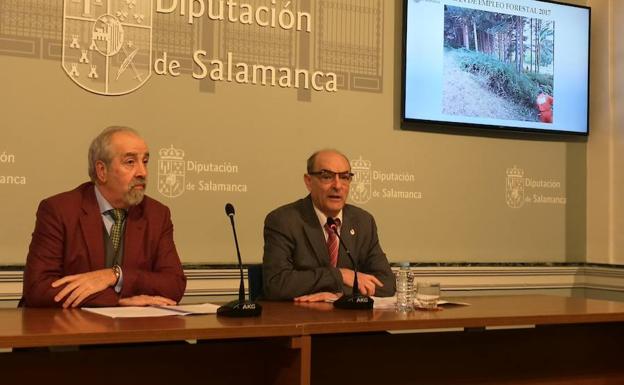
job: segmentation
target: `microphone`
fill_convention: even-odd
[[[327,217],[327,224],[332,231],[334,232],[338,239],[340,244],[348,256],[354,268],[354,272],[353,293],[349,295],[343,295],[334,302],[334,307],[345,309],[372,309],[373,307],[374,300],[369,296],[362,295],[359,290],[357,270],[357,266],[349,250],[344,243],[338,232],[337,225],[333,217]]]
[[[233,205],[230,203],[225,204],[225,210],[226,214],[230,219],[237,253],[240,276],[239,296],[238,300],[231,301],[217,309],[217,315],[229,317],[249,317],[260,316],[262,311],[261,305],[254,302],[245,300],[245,292],[243,272],[242,262],[235,228],[234,219],[235,210]]]

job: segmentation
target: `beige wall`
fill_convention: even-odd
[[[583,262],[588,249],[591,261],[607,261],[611,255],[600,237],[609,237],[611,205],[608,194],[614,194],[612,176],[612,123],[599,112],[608,109],[610,84],[607,52],[611,52],[607,1],[595,1],[594,17],[606,20],[594,23],[593,48],[606,44],[606,50],[594,51],[592,66],[592,132],[588,143],[546,139],[533,136],[483,135],[458,135],[447,132],[401,131],[397,122],[400,87],[400,27],[402,20],[398,1],[362,0],[380,12],[379,24],[364,22],[359,27],[375,28],[371,42],[358,48],[378,55],[377,73],[367,74],[380,85],[371,92],[348,86],[335,93],[309,93],[269,86],[198,82],[187,73],[177,77],[153,76],[145,86],[126,96],[99,96],[75,86],[61,68],[58,46],[45,44],[60,38],[58,27],[44,36],[21,36],[23,30],[11,31],[12,15],[0,14],[0,36],[14,36],[1,42],[0,85],[9,91],[2,94],[3,127],[0,133],[0,150],[16,155],[15,163],[0,164],[0,175],[24,175],[27,185],[0,185],[0,212],[13,221],[0,221],[0,264],[23,264],[34,223],[34,213],[40,198],[72,188],[86,179],[85,152],[90,140],[104,125],[127,124],[142,131],[152,149],[151,182],[147,192],[172,208],[177,246],[184,262],[203,264],[235,262],[232,236],[222,207],[228,200],[237,206],[238,234],[244,259],[249,262],[260,262],[262,251],[262,223],[267,211],[307,194],[301,179],[307,154],[321,147],[339,147],[352,158],[368,161],[368,171],[412,175],[412,182],[373,181],[370,188],[379,192],[392,189],[419,193],[419,199],[377,197],[360,205],[377,217],[382,244],[391,261],[438,262]],[[238,165],[240,172],[232,174],[186,172],[186,182],[203,179],[247,185],[247,193],[186,191],[173,199],[158,190],[159,150],[172,146],[185,151],[185,161]],[[525,193],[567,198],[565,204],[531,203],[519,208],[509,207],[505,202],[507,171],[515,166],[523,171],[526,178],[557,181],[557,189],[527,188]],[[298,42],[291,59],[303,67],[308,59],[313,70],[318,50],[334,43],[339,45],[348,38],[339,34],[336,41],[320,39],[322,29],[348,25],[348,21],[317,24],[309,40]],[[204,24],[204,28],[179,24],[179,32],[193,36],[193,46],[208,49],[210,58],[219,56],[228,36],[219,23]],[[43,49],[29,56],[14,54],[29,41],[41,42]],[[301,1],[296,4],[309,7],[320,18],[319,6],[331,1]],[[259,34],[261,41],[249,40],[245,49],[272,41]],[[354,64],[346,70],[347,76],[358,74]],[[12,7],[39,1],[10,2]],[[157,46],[153,55],[159,56],[163,49]],[[50,8],[63,2],[53,0]],[[256,49],[262,61],[264,51]],[[37,13],[24,12],[30,18]]]
[[[612,208],[611,189],[612,152],[611,147],[612,135],[611,112],[611,72],[610,60],[612,49],[612,18],[609,11],[611,1],[600,0],[589,2],[592,7],[592,37],[590,109],[590,135],[588,139],[587,151],[587,259],[593,262],[601,262],[606,263],[610,260],[612,238],[610,221]]]
[[[624,79],[622,75],[624,68],[624,42],[622,38],[624,31],[624,4],[620,1],[587,1],[592,8],[592,23],[591,118],[591,132],[587,146],[587,262],[599,263],[624,264],[624,209],[621,198],[624,187],[623,170],[623,147]]]
[[[613,47],[613,55],[611,61],[613,90],[612,91],[613,131],[614,170],[613,174],[614,188],[613,196],[614,202],[614,237],[615,245],[613,262],[619,264],[624,264],[624,202],[621,200],[624,195],[624,82],[624,31],[624,4],[620,1],[613,1],[612,7],[613,29],[612,33]]]

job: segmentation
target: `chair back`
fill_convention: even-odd
[[[262,264],[253,264],[247,266],[248,282],[249,292],[249,296],[251,301],[255,301],[263,298],[263,283]]]

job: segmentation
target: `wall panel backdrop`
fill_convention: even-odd
[[[231,232],[223,207],[227,201],[235,204],[242,255],[247,262],[261,261],[263,218],[271,209],[307,194],[302,179],[307,156],[316,149],[333,146],[347,153],[357,176],[352,185],[351,200],[376,215],[382,243],[391,261],[458,262],[579,262],[585,257],[585,143],[497,135],[475,136],[400,129],[397,118],[400,89],[400,26],[403,17],[399,1],[365,0],[247,0],[246,4],[261,17],[244,24],[225,20],[212,20],[207,13],[188,22],[189,8],[181,16],[181,1],[172,13],[157,12],[174,7],[176,0],[117,0],[0,0],[0,82],[2,89],[0,144],[0,265],[23,265],[39,201],[46,196],[75,187],[87,179],[86,153],[90,140],[106,125],[128,125],[140,131],[147,140],[151,153],[148,193],[172,208],[176,240],[183,262],[197,264],[234,263],[235,257]],[[282,84],[270,85],[243,75],[227,80],[228,56],[235,74],[255,64],[274,68],[281,74],[302,69],[315,79],[318,91],[280,77]],[[280,26],[280,12],[286,10],[298,15],[309,14],[309,30],[290,28],[285,15]],[[523,204],[510,203],[508,182],[521,177]],[[197,51],[209,71],[222,61],[222,73],[200,79],[201,67],[192,60]],[[164,54],[180,63],[179,75],[161,74]],[[117,36],[107,45],[89,38],[94,32]],[[260,25],[273,14],[277,15],[276,27]],[[96,68],[98,80],[87,77]]]

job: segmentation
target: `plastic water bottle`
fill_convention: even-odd
[[[413,274],[411,271],[409,262],[402,262],[398,271],[395,272],[396,282],[396,311],[408,312],[413,310]]]

